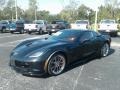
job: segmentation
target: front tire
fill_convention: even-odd
[[[23,28],[20,32],[20,34],[24,34],[24,31]]]
[[[29,31],[28,30],[28,34],[31,34],[33,32]]]
[[[12,34],[15,32],[11,31],[9,32]]]
[[[2,28],[1,33],[4,33],[6,29],[7,28]]]
[[[48,66],[48,74],[55,76],[60,74],[64,71],[66,64],[66,59],[64,55],[60,54],[57,54],[53,55],[49,61]]]
[[[117,32],[115,32],[113,33],[112,34],[113,37],[117,37]]]
[[[41,36],[43,33],[43,32],[40,28],[39,33]]]

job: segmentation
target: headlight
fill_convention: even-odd
[[[36,58],[42,55],[43,54],[42,50],[41,52],[37,52],[29,56],[29,58]]]

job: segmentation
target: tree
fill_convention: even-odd
[[[37,18],[40,19],[47,20],[49,17],[49,11],[48,11],[42,10],[44,11],[37,11]]]
[[[111,14],[113,18],[115,18],[117,13],[116,10],[116,9],[120,7],[120,1],[118,0],[103,0],[105,1],[105,5],[107,9],[109,6],[110,11],[110,15]]]
[[[12,20],[14,19],[14,14],[12,14],[16,11],[13,11],[13,9],[15,5],[15,0],[8,0],[7,4],[6,9],[8,9],[9,12]]]
[[[70,7],[67,7],[60,12],[60,17],[65,20],[72,22],[73,20],[72,10],[70,9],[68,8]]]
[[[11,8],[15,6],[15,0],[8,0],[7,4],[8,5],[6,6]]]
[[[29,17],[28,18],[28,19],[33,20],[35,20],[37,15],[36,12],[37,14],[37,0],[29,0],[29,9],[26,11],[25,16]]]
[[[15,14],[16,16],[15,11],[16,11],[15,8],[15,0],[8,0],[6,4],[1,13],[2,15],[1,14],[2,19],[6,19],[11,20],[15,19]],[[18,11],[18,18],[24,17],[23,16],[23,14],[24,10],[23,10],[19,7],[17,7]]]
[[[95,14],[93,10],[86,6],[82,4],[81,7],[80,5],[77,11],[78,15],[77,14],[77,19],[85,19],[90,21],[90,23],[93,23],[94,17],[95,15],[93,14]]]
[[[77,12],[78,2],[75,0],[69,0],[69,5],[65,6],[63,10],[60,12],[60,16],[61,18],[69,21],[72,22],[76,19],[77,15],[77,14],[76,10]]]
[[[3,14],[2,10],[4,5],[5,5],[6,0],[0,0],[0,20],[4,17]]]
[[[99,7],[98,18],[99,22],[101,19],[107,19],[105,18],[110,19],[114,19],[119,20],[120,18],[120,11],[119,13],[120,9],[119,5],[120,7],[120,2],[117,0],[105,0],[105,6],[101,6]]]

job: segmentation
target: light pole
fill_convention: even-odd
[[[97,31],[99,30],[97,30],[97,26],[98,14],[98,6],[99,8],[98,4],[99,6],[98,0],[96,0],[96,4],[95,13],[95,19],[94,30]]]
[[[90,23],[90,12],[91,14],[90,10],[87,10],[87,16]]]
[[[95,15],[95,19],[94,30],[97,31],[97,24],[98,12],[96,8]]]
[[[11,7],[11,13],[12,17],[11,18],[13,22],[13,7]]]
[[[16,22],[18,20],[18,16],[17,7],[17,0],[15,0],[15,4],[16,14]]]
[[[35,6],[35,20],[37,20],[37,6]]]

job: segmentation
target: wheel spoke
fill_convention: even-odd
[[[59,55],[56,56],[51,60],[50,65],[50,69],[52,73],[56,75],[62,72],[65,67],[65,58],[63,56]]]
[[[107,56],[109,52],[109,45],[108,44],[104,44],[103,48],[102,49],[102,56]]]

